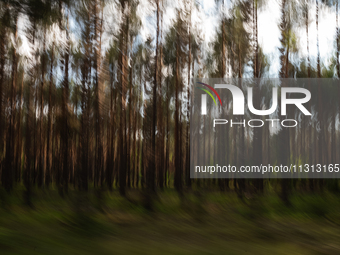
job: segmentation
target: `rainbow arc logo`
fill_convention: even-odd
[[[218,98],[221,105],[222,107],[223,105],[221,99],[219,95],[215,89],[211,86],[207,84],[201,82],[197,82],[197,83],[202,85],[210,89],[217,97]],[[211,93],[211,92],[204,88],[198,87],[197,88],[202,90],[206,92],[213,100],[216,106],[217,106],[216,100],[215,99]]]

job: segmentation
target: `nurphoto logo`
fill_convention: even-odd
[[[340,178],[339,163],[328,160],[328,156],[319,156],[328,150],[332,141],[325,138],[325,132],[335,132],[338,124],[334,119],[324,117],[337,111],[338,99],[335,95],[326,109],[319,99],[326,94],[332,94],[340,85],[337,79],[231,79],[196,79],[191,110],[190,128],[191,178],[249,178],[333,178],[339,174]],[[299,164],[289,164],[292,153],[298,152],[312,159],[318,159],[312,164],[303,163],[298,157],[294,162]],[[258,162],[251,166],[250,162]],[[308,147],[303,145],[308,143]]]

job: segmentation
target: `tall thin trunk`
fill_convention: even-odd
[[[4,80],[5,59],[5,53],[6,35],[5,26],[1,24],[0,32],[1,30],[0,47],[0,156],[0,172],[3,167],[2,157],[4,148],[4,138],[3,133],[4,135],[4,130],[3,105],[3,100]]]
[[[308,67],[307,68],[307,72],[308,78],[311,78],[311,65],[310,60],[309,41],[309,10],[308,5],[305,6],[306,18],[306,30],[307,48],[307,62]],[[313,136],[312,127],[313,123],[311,122],[310,121],[308,128],[308,137],[310,137],[309,146],[307,147],[308,149],[308,156],[309,160],[312,160],[313,151],[312,142],[313,141],[312,136]],[[308,89],[311,90],[311,86],[309,82],[308,85]],[[308,104],[310,108],[311,106],[311,102],[309,102]],[[313,183],[313,180],[310,180],[310,183]]]
[[[179,117],[180,113],[179,108],[179,100],[178,96],[180,87],[180,66],[179,68],[180,62],[180,55],[179,57],[180,51],[180,34],[178,30],[177,32],[177,37],[176,42],[177,40],[176,49],[176,79],[175,100],[175,177],[174,184],[176,189],[180,196],[182,196],[182,176],[180,154],[180,148],[181,144],[180,143],[179,130],[180,126],[179,121]],[[178,23],[178,27],[180,26]]]
[[[237,160],[238,162],[238,166],[242,165],[244,164],[245,156],[245,150],[244,141],[245,133],[244,135],[245,129],[243,125],[242,124],[241,129],[239,136],[240,142],[238,156]],[[241,48],[240,41],[238,44],[238,62],[239,66],[238,67],[238,71],[239,87],[242,88],[242,65]],[[238,195],[242,200],[243,198],[243,194],[245,190],[245,179],[242,178],[237,180],[239,191]]]
[[[225,36],[226,38],[225,31],[225,18],[223,14],[222,21],[222,71],[221,69],[222,73],[221,75],[222,77],[220,78],[224,78],[224,77],[226,73],[226,57],[225,44],[226,40]]]
[[[132,154],[132,178],[131,183],[133,187],[135,187],[136,171],[135,172],[136,164],[136,144],[137,120],[137,109],[139,109],[139,95],[137,101],[134,105],[133,110],[133,133],[132,131],[133,137]],[[138,93],[137,94],[138,96]]]
[[[337,55],[337,62],[336,60],[337,66],[337,71],[338,77],[340,77],[340,73],[339,56],[339,35],[338,16],[338,0],[337,0],[336,5],[336,28],[337,46],[336,46],[337,48],[336,53],[337,51],[336,57]],[[336,109],[335,112],[333,114],[333,129],[332,129],[334,133],[332,137],[332,151],[333,155],[332,160],[331,162],[335,162],[337,153],[336,150],[337,146],[336,145],[336,131],[335,133],[336,127]],[[338,88],[338,94],[340,94],[340,88]]]
[[[37,179],[37,140],[37,132],[38,134],[37,126],[37,122],[36,118],[33,118],[33,161],[34,159],[33,168],[33,183],[35,186]],[[39,86],[35,85],[35,92],[33,96],[34,104],[33,114],[37,112],[38,96],[38,87]]]
[[[27,94],[26,103],[26,108],[27,112],[26,117],[26,128],[25,149],[25,162],[23,179],[25,188],[24,195],[24,200],[26,205],[31,206],[31,154],[31,127],[30,129],[31,123],[31,109],[30,94],[31,87],[33,83],[32,82],[29,86]]]
[[[88,19],[86,23],[84,36],[85,35],[84,41],[85,47],[85,53],[86,59],[85,57],[84,63],[82,67],[82,82],[81,105],[82,114],[81,117],[81,130],[80,132],[81,136],[80,140],[81,154],[81,169],[79,172],[79,189],[84,191],[88,190],[89,163],[89,99],[90,101],[89,85],[90,81],[89,77],[90,69],[91,71],[88,55],[89,57],[90,51],[90,26],[89,22],[90,18],[90,12],[87,17]]]
[[[139,113],[138,115],[137,118],[137,131],[138,129],[137,136],[138,140],[137,151],[137,159],[136,178],[136,186],[138,189],[139,185],[140,176],[142,173],[142,156],[140,150],[143,150],[142,145],[143,145],[141,137],[140,132],[143,132],[140,130],[143,130],[143,120]],[[138,107],[139,110],[142,106],[143,100],[142,94],[141,92]],[[140,86],[142,86],[142,76],[140,76]]]
[[[339,56],[339,51],[340,47],[339,42],[339,32],[338,15],[338,0],[337,0],[336,5],[336,43],[337,51],[336,49],[337,62],[336,60],[337,66],[337,71],[338,77],[340,77],[340,73]]]
[[[15,112],[14,107],[15,109],[16,93],[17,64],[16,53],[16,44],[13,48],[13,53],[12,55],[13,59],[11,75],[12,79],[11,81],[10,104],[10,113],[9,120],[8,131],[6,135],[6,151],[5,166],[2,172],[2,179],[3,185],[8,193],[12,189],[13,185],[13,172],[12,172],[14,164],[13,165],[14,151],[15,147],[14,146],[14,130]],[[17,40],[17,22],[15,25],[15,40]]]
[[[16,162],[17,178],[16,181],[19,182],[21,181],[21,172],[22,166],[21,168],[22,152],[22,136],[21,119],[22,111],[23,93],[24,73],[22,75],[21,88],[19,98],[18,116],[17,119],[18,124],[17,131],[18,129],[17,136],[18,136],[17,139],[16,148],[17,146],[16,154],[15,158]]]
[[[258,27],[257,10],[258,12],[257,0],[254,0],[253,5],[254,27],[254,41],[255,45],[254,60],[254,79],[259,78],[258,56]],[[254,134],[253,139],[253,160],[255,165],[260,165],[262,162],[262,132],[260,129],[254,128],[253,130]],[[260,94],[260,83],[256,81],[256,84],[254,88],[254,105],[257,109],[261,109]],[[259,179],[255,181],[256,183],[256,187],[258,191],[263,192],[263,179]]]
[[[21,154],[20,140],[22,139],[21,136],[21,132],[20,128],[21,122],[20,118],[21,104],[19,103],[18,108],[17,113],[18,111],[18,113],[17,117],[13,116],[13,122],[18,124],[14,124],[14,131],[15,129],[17,130],[13,132],[13,143],[17,144],[14,146],[15,148],[13,160],[13,164],[15,173],[15,180],[16,182],[20,181],[20,180],[21,171],[18,157],[19,158]],[[13,81],[14,87],[16,87],[17,78],[17,66],[16,53],[16,49],[14,49],[13,54],[13,64],[15,65],[14,70],[15,75],[14,76],[15,81]],[[15,43],[17,42],[18,34],[17,32],[17,28],[18,18],[16,18],[15,33]],[[14,100],[14,104],[16,104],[16,91],[13,100]],[[22,89],[19,96],[19,101],[20,102],[21,101],[21,97]],[[15,92],[16,88],[14,88]]]
[[[43,184],[43,178],[44,170],[43,172],[44,162],[43,164],[44,156],[44,137],[43,132],[44,134],[43,119],[44,98],[44,96],[43,98],[45,79],[45,75],[46,59],[45,55],[46,45],[46,28],[44,28],[44,32],[42,61],[41,72],[42,72],[40,94],[40,147],[38,171],[38,178],[37,183],[40,188]]]
[[[109,117],[107,121],[107,136],[108,140],[107,145],[106,174],[106,183],[110,191],[111,189],[112,191],[112,177],[114,152],[114,144],[113,139],[114,135],[113,120],[113,103],[114,91],[113,87],[114,83],[113,64],[113,60],[110,64],[110,100]]]
[[[126,41],[126,37],[128,37],[127,28],[127,21],[124,21],[121,29],[120,40],[120,48],[121,50],[119,63],[121,72],[120,78],[121,88],[120,104],[121,108],[120,120],[119,137],[119,142],[120,144],[119,149],[120,157],[119,180],[119,190],[121,195],[125,197],[126,177],[126,146],[124,142],[126,133],[126,122],[125,99],[125,89],[127,80],[126,75],[127,70],[126,49],[125,45]],[[121,0],[121,4],[124,11],[128,4],[125,0]],[[122,17],[127,20],[127,17]]]
[[[26,121],[25,154],[25,162],[23,178],[25,188],[23,196],[24,198],[25,204],[29,206],[32,206],[31,197],[31,179],[32,175],[31,170],[31,164],[32,164],[31,160],[32,156],[31,151],[31,123],[32,119],[31,98],[31,90],[33,86],[34,82],[34,78],[31,74],[31,78],[26,95]],[[35,20],[33,22],[33,26],[32,43],[34,46],[35,42],[35,24],[36,26]],[[34,68],[32,68],[32,73],[33,73]]]
[[[157,95],[158,73],[158,65],[159,43],[159,0],[156,1],[157,9],[157,22],[156,41],[156,45],[155,66],[154,78],[153,97],[153,115],[152,119],[151,136],[152,150],[151,155],[151,159],[150,157],[151,163],[150,170],[148,176],[148,187],[152,193],[155,192],[155,186],[156,158],[157,160],[156,153],[156,135],[157,113]]]
[[[159,67],[158,76],[159,80],[158,103],[159,114],[158,115],[158,128],[159,132],[158,137],[159,137],[158,146],[159,147],[157,150],[159,153],[159,161],[157,166],[158,168],[158,180],[160,188],[163,189],[164,187],[164,138],[165,136],[163,119],[163,101],[162,82],[162,78],[163,56],[163,43],[162,45],[163,37],[163,17],[164,1],[162,0],[161,22],[161,26],[160,31],[161,42],[159,48],[160,53],[159,60]]]
[[[321,85],[318,81],[318,110],[319,114],[318,117],[319,117],[318,121],[320,125],[320,128],[317,137],[318,158],[319,163],[322,165],[324,162],[324,150],[321,148],[325,148],[324,139],[323,122],[322,107],[323,103],[321,89]],[[320,1],[316,0],[316,21],[317,41],[317,78],[321,78],[320,54],[319,45],[319,31],[318,27],[319,19],[319,2]],[[320,189],[322,189],[322,179],[319,179],[318,181],[320,185]]]
[[[128,131],[127,146],[127,187],[130,187],[131,183],[131,159],[132,161],[131,152],[131,144],[132,126],[132,121],[133,119],[131,115],[132,115],[132,111],[131,109],[133,106],[133,91],[132,84],[133,72],[132,74],[133,69],[131,66],[129,69],[129,109],[128,113],[129,123]],[[130,46],[132,52],[132,43],[133,45],[132,38],[131,39]],[[132,59],[129,60],[132,61]]]
[[[139,183],[141,171],[140,172],[141,166],[141,161],[140,163],[141,154],[140,156],[141,144],[142,144],[141,139],[140,133],[142,129],[142,122],[141,118],[138,113],[137,116],[137,128],[136,126],[137,131],[137,135],[136,139],[138,140],[137,145],[137,150],[136,155],[137,153],[136,166],[136,178],[135,185],[137,189],[139,187]],[[139,110],[142,104],[142,95],[140,95],[140,97],[138,100],[138,108]]]
[[[316,0],[316,23],[317,39],[317,78],[321,78],[321,74],[320,59],[319,41],[319,31],[318,27],[319,19],[319,4],[318,0]]]
[[[167,184],[167,180],[169,169],[169,151],[170,141],[169,135],[170,131],[169,122],[170,115],[169,111],[170,111],[168,106],[167,108],[166,125],[166,141],[165,164],[165,173],[164,182],[166,187],[168,186]],[[169,75],[168,73],[167,84],[167,101],[166,105],[169,105],[170,100],[169,89]]]
[[[96,136],[95,149],[96,153],[95,164],[95,185],[98,185],[100,179],[102,184],[103,177],[103,159],[102,136],[102,129],[101,131],[102,122],[100,114],[100,99],[99,95],[100,91],[99,86],[100,86],[99,81],[99,71],[100,65],[98,65],[98,61],[100,57],[101,45],[101,28],[102,22],[99,26],[98,17],[98,4],[97,0],[95,0],[94,3],[94,41],[95,43],[93,51],[94,51],[94,60],[95,82],[95,128]],[[98,32],[100,37],[100,39],[98,42]]]
[[[49,88],[48,105],[48,119],[47,136],[47,140],[46,159],[46,173],[45,184],[48,188],[51,181],[51,169],[50,165],[51,161],[50,149],[51,145],[50,146],[52,127],[52,117],[51,119],[52,111],[52,98],[53,78],[53,72],[54,52],[54,42],[53,42],[51,52],[50,74]]]
[[[67,28],[66,32],[67,36],[67,45],[64,56],[64,73],[62,101],[62,117],[63,121],[62,123],[63,127],[61,131],[62,153],[63,151],[62,160],[63,158],[62,164],[63,168],[60,176],[61,192],[68,192],[68,183],[70,170],[69,169],[69,126],[68,109],[69,87],[69,46],[70,48],[69,42],[68,27],[67,23]]]
[[[190,143],[189,139],[190,115],[190,97],[191,77],[191,33],[190,29],[191,25],[191,9],[189,15],[190,19],[189,23],[188,40],[189,47],[188,58],[188,79],[187,98],[187,121],[186,140],[186,167],[185,165],[186,171],[185,169],[186,177],[186,183],[188,187],[191,187],[190,170]],[[224,30],[223,27],[222,30]]]
[[[288,33],[288,26],[286,18],[286,0],[282,0],[281,11],[281,45],[282,47],[280,51],[281,55],[280,56],[281,67],[280,74],[280,78],[287,78],[288,73],[287,72],[288,68],[289,51],[289,47],[288,49],[289,43],[286,45],[287,38],[289,42]],[[278,138],[278,142],[280,150],[280,156],[278,159],[280,164],[285,165],[288,163],[289,155],[289,142],[289,135],[286,128],[283,128],[280,132]],[[289,196],[289,187],[290,179],[282,179],[281,184],[281,198],[286,205],[290,205]],[[285,86],[285,83],[282,83],[281,86]]]
[[[308,69],[307,74],[308,72],[308,78],[312,77],[311,76],[311,67],[310,62],[309,45],[309,10],[308,6],[304,7],[306,8],[305,13],[306,11],[306,31],[307,47],[307,61]]]

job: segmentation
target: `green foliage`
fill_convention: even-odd
[[[117,193],[102,193],[106,198],[106,207],[103,213],[96,209],[94,192],[87,195],[72,191],[68,200],[61,199],[55,190],[46,192],[36,192],[36,210],[27,210],[23,208],[20,201],[15,201],[15,196],[9,197],[12,201],[10,211],[0,208],[0,245],[2,254],[72,254],[76,253],[89,254],[97,253],[104,254],[120,253],[149,254],[220,254],[237,254],[247,251],[258,254],[265,254],[269,252],[277,254],[309,254],[316,250],[331,254],[337,252],[337,238],[340,234],[336,222],[340,222],[339,215],[332,213],[339,209],[340,203],[335,197],[329,194],[322,196],[309,195],[292,197],[292,208],[285,209],[281,202],[272,194],[248,200],[246,204],[240,202],[235,195],[216,192],[215,191],[199,195],[194,193],[189,193],[184,205],[173,190],[166,190],[160,193],[155,212],[152,216],[136,204],[141,198],[131,193],[129,197],[135,197],[135,202],[130,202],[119,197]],[[318,205],[321,205],[327,209],[321,209]],[[203,195],[204,199],[198,197]]]

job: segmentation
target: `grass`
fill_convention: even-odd
[[[154,212],[148,212],[143,208],[139,191],[131,190],[128,194],[130,201],[119,196],[117,192],[104,192],[98,201],[98,193],[94,192],[84,195],[71,190],[65,199],[60,198],[55,190],[34,192],[34,209],[25,208],[20,198],[22,190],[18,189],[7,199],[4,208],[0,209],[0,254],[143,254],[336,254],[340,254],[340,200],[335,195],[327,194],[320,196],[306,194],[292,197],[292,207],[286,208],[275,194],[266,194],[262,197],[254,197],[241,202],[233,192],[223,193],[215,191],[202,192],[199,196],[191,191],[182,202],[173,190],[166,190],[159,193],[154,205]]]

